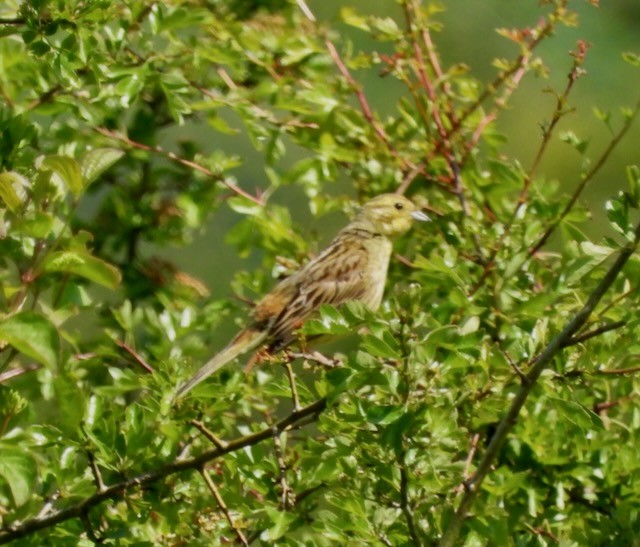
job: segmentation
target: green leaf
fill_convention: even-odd
[[[112,148],[100,148],[88,152],[83,158],[80,165],[81,173],[86,187],[94,181],[105,171],[120,159],[124,155],[123,151]]]
[[[560,415],[583,430],[600,430],[604,427],[601,418],[596,414],[582,405],[576,402],[556,397],[548,397],[549,400]]]
[[[41,166],[42,169],[53,171],[62,181],[66,187],[76,196],[80,195],[84,188],[84,184],[80,166],[76,160],[72,158],[63,156],[48,156],[42,161]]]
[[[625,61],[633,66],[638,67],[640,67],[640,55],[636,53],[632,52],[623,52],[622,56]]]
[[[402,406],[390,405],[386,405],[382,406],[374,406],[367,410],[366,414],[369,422],[378,425],[387,425],[396,421],[405,414],[405,410]]]
[[[271,526],[260,535],[261,540],[272,542],[282,537],[288,530],[289,526],[295,519],[295,515],[266,506],[265,510],[268,516]]]
[[[5,172],[0,174],[0,198],[12,212],[14,211],[19,207],[23,200],[25,193],[22,187],[27,186],[28,184],[27,180],[20,175],[14,172]]]
[[[108,288],[114,289],[118,286],[121,280],[121,275],[118,269],[114,266],[88,253],[68,251],[60,251],[49,254],[41,267],[47,272],[56,271],[60,271],[74,274],[83,277]]]
[[[14,347],[15,349],[52,369],[57,365],[60,346],[59,334],[55,326],[47,319],[41,315],[34,312],[22,312],[8,317],[0,322],[0,339]]]
[[[388,342],[376,336],[370,335],[365,335],[362,340],[362,348],[369,353],[375,356],[393,359],[400,359],[400,354],[395,349],[390,346]]]
[[[640,207],[640,168],[636,165],[629,165],[626,169],[627,176],[629,183],[630,189],[629,194],[631,205],[632,207],[636,208]]]
[[[31,216],[21,218],[16,225],[16,228],[27,236],[37,238],[46,238],[52,231],[56,222],[60,223],[60,221],[50,214],[45,212],[35,211]]]
[[[8,446],[4,444],[0,444],[0,475],[8,485],[15,505],[18,506],[24,505],[29,499],[32,490],[36,480],[37,470],[35,462],[31,455],[13,446]]]

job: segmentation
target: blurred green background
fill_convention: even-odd
[[[556,35],[544,42],[536,51],[549,69],[549,79],[528,74],[511,98],[506,112],[500,116],[498,128],[508,139],[503,152],[517,159],[528,169],[540,143],[540,125],[549,120],[556,100],[545,88],[563,90],[571,63],[569,53],[581,38],[591,45],[585,65],[587,73],[576,85],[571,96],[571,106],[577,110],[562,121],[537,176],[542,179],[558,181],[563,193],[569,194],[578,182],[583,158],[570,146],[560,141],[558,135],[570,127],[581,138],[590,141],[585,155],[595,161],[610,138],[610,131],[593,113],[594,107],[611,112],[614,131],[620,124],[619,106],[633,105],[638,99],[638,72],[622,59],[622,51],[640,52],[640,1],[620,0],[596,7],[587,1],[570,2],[569,8],[579,13],[579,25],[574,28],[560,27]],[[443,11],[434,17],[443,27],[432,36],[446,64],[465,64],[472,75],[484,82],[490,81],[498,74],[492,63],[494,58],[515,59],[518,54],[518,46],[499,35],[495,29],[533,27],[544,8],[534,0],[449,0],[440,4]],[[211,220],[206,229],[184,248],[170,250],[147,247],[146,253],[160,255],[175,261],[179,268],[204,281],[215,297],[229,295],[229,280],[237,270],[259,267],[261,253],[257,250],[245,259],[238,257],[235,249],[224,243],[224,234],[241,218],[224,206]],[[228,122],[240,131],[235,135],[223,135],[206,126],[188,125],[166,133],[163,145],[172,150],[177,139],[197,139],[209,152],[217,149],[242,157],[245,163],[234,173],[241,186],[251,189],[268,185],[262,155],[253,148],[239,121],[229,115]],[[331,30],[331,36],[340,51],[349,46],[355,51],[391,51],[392,44],[371,41],[366,34],[341,22],[340,11],[347,4],[361,14],[391,17],[404,26],[401,5],[391,0],[366,1],[309,0],[308,4],[321,23]],[[638,162],[640,127],[636,124],[583,195],[593,215],[590,231],[593,235],[611,234],[603,223],[605,201],[626,185],[625,167]],[[304,226],[305,236],[317,234],[321,244],[327,241],[345,221],[336,214],[326,219],[312,219],[301,196],[292,193],[290,187],[282,187],[272,196],[271,201],[291,206],[294,220]],[[404,90],[393,78],[381,78],[376,70],[354,71],[354,75],[364,87],[368,100],[382,119],[394,113],[396,100]],[[353,194],[348,177],[328,186],[328,191]],[[289,165],[304,156],[304,151],[291,146],[282,164]]]

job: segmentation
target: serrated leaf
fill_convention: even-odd
[[[0,340],[9,344],[22,353],[34,359],[40,363],[52,369],[57,365],[60,346],[60,341],[57,329],[48,319],[34,312],[22,312],[6,318],[0,322]]]
[[[15,506],[20,506],[25,504],[29,500],[31,492],[36,480],[37,470],[34,459],[27,453],[15,447],[2,444],[0,447],[0,476],[5,480],[9,487]]]
[[[65,186],[76,196],[80,195],[84,188],[84,184],[80,166],[76,160],[72,158],[63,156],[48,156],[41,161],[40,168],[53,171],[62,181]]]
[[[49,272],[54,271],[58,271],[70,273],[83,277],[108,288],[114,289],[118,286],[121,280],[121,275],[118,269],[114,266],[88,253],[68,251],[60,251],[49,254],[43,264],[43,270]]]
[[[105,171],[120,159],[124,155],[123,151],[112,148],[100,148],[88,152],[83,158],[80,165],[81,173],[85,187],[94,181]]]

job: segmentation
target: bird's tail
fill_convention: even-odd
[[[247,328],[236,335],[227,346],[218,353],[199,369],[197,373],[177,390],[175,399],[181,398],[201,382],[227,364],[239,355],[257,348],[267,338],[267,331],[262,329]]]

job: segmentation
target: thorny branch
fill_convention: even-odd
[[[42,517],[36,517],[23,522],[0,529],[0,544],[5,544],[27,536],[37,531],[49,528],[71,519],[80,518],[90,509],[108,500],[121,498],[127,491],[154,483],[175,474],[190,470],[199,470],[207,463],[226,454],[234,452],[272,438],[275,431],[282,432],[299,427],[304,420],[318,416],[328,406],[325,398],[318,400],[299,410],[293,412],[272,426],[267,427],[257,432],[241,437],[229,442],[225,447],[217,447],[192,458],[175,460],[154,470],[145,472],[115,484],[111,485],[75,504]]]
[[[473,476],[464,482],[465,491],[456,512],[440,542],[440,547],[451,547],[455,545],[468,513],[479,491],[483,481],[493,466],[508,435],[515,425],[521,410],[541,374],[553,359],[567,344],[585,324],[604,295],[609,289],[636,248],[640,239],[640,223],[635,228],[633,244],[622,249],[616,259],[583,306],[565,327],[531,362],[531,366],[524,382],[519,387],[508,410],[498,425]]]

